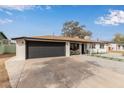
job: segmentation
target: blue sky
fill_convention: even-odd
[[[81,25],[85,25],[87,29],[91,31],[93,33],[92,38],[95,39],[100,38],[98,39],[105,40],[110,40],[112,39],[114,34],[116,33],[120,33],[124,34],[124,6],[88,6],[82,5],[84,6],[0,6],[0,31],[2,31],[10,38],[21,36],[27,36],[51,35],[54,33],[55,35],[59,35],[61,34],[61,30],[64,22],[72,20],[80,22]]]

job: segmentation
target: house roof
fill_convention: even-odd
[[[81,39],[76,37],[74,38],[61,36],[34,36],[32,37],[23,37],[11,38],[14,40],[21,39],[28,40],[32,40],[30,41],[34,40],[38,41],[36,40],[40,41],[38,40],[42,41],[45,40],[58,41],[62,41],[66,42],[64,41],[78,42],[92,43],[109,43],[107,42],[102,42],[98,41],[100,42],[91,40]]]
[[[0,32],[0,39],[8,39],[3,32]]]
[[[85,42],[94,42],[90,40],[81,39],[76,37],[74,38],[61,36],[33,36],[33,38],[37,38],[46,39],[54,40],[67,41],[72,41]]]
[[[79,42],[95,42],[91,40],[87,40],[78,38],[73,38],[60,36],[34,36],[32,37],[23,37],[11,38],[14,40],[20,39],[29,40],[42,40],[40,41],[45,40],[60,41],[66,41]]]
[[[98,43],[114,43],[111,41],[95,41]]]

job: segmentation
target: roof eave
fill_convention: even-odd
[[[55,41],[53,40],[58,41],[62,41],[67,42],[65,41],[78,42],[82,42],[89,43],[93,43],[93,41],[86,41],[76,40],[78,41],[74,40],[66,40],[56,39],[52,38],[54,39],[51,39],[47,38],[49,39],[45,38],[38,38],[26,37],[18,37],[16,38],[12,38],[12,40],[24,39],[25,40],[51,40]]]
[[[8,39],[3,32],[0,32],[6,40],[7,39]]]

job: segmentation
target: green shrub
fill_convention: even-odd
[[[74,52],[74,50],[70,50],[70,54],[73,55],[79,55],[80,54],[79,50],[75,50]]]

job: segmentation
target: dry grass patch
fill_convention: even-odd
[[[10,88],[11,87],[9,81],[9,79],[7,71],[5,67],[5,61],[11,57],[15,55],[13,54],[3,54],[5,55],[0,55],[0,87],[3,88]]]
[[[123,54],[124,52],[124,51],[112,51],[109,53],[119,53]]]

